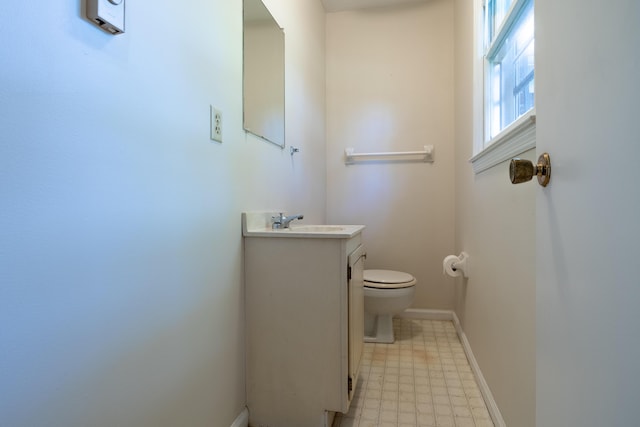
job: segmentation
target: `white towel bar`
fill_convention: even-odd
[[[434,147],[433,145],[425,145],[423,151],[390,152],[362,153],[354,153],[354,148],[345,148],[345,164],[349,164],[354,163],[355,159],[361,158],[368,159],[382,157],[391,157],[422,156],[424,162],[432,162],[434,161],[433,157]]]

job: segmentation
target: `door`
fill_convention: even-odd
[[[541,427],[640,426],[640,247],[640,189],[638,171],[640,156],[640,3],[636,0],[612,0],[605,2],[577,0],[536,0],[536,72],[537,152],[550,152],[552,169],[550,186],[537,190],[536,362],[536,425]]]
[[[349,356],[348,377],[348,401],[351,402],[353,396],[356,388],[364,343],[364,280],[363,276],[364,266],[364,261],[366,254],[362,245],[359,245],[348,257],[349,272],[348,276],[348,288],[349,312],[348,316],[349,326],[348,352]]]

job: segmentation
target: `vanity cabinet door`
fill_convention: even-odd
[[[348,347],[349,360],[348,375],[348,399],[350,403],[354,394],[357,383],[364,342],[364,281],[363,277],[365,253],[364,248],[361,244],[349,255],[348,266],[348,305],[349,309],[348,318],[348,328],[349,332]]]

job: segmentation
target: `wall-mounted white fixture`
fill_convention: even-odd
[[[104,30],[114,35],[120,34],[125,32],[125,0],[86,0],[86,15],[91,21]]]
[[[434,162],[434,145],[425,145],[423,151],[390,152],[357,153],[355,153],[353,148],[345,148],[345,164],[352,164],[357,160],[384,160],[392,157],[397,159],[401,158],[404,160],[408,160],[413,157],[419,156],[423,162]]]

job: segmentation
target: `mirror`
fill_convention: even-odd
[[[261,0],[243,0],[243,126],[246,131],[275,144],[281,147],[285,146],[285,122],[284,33]]]

